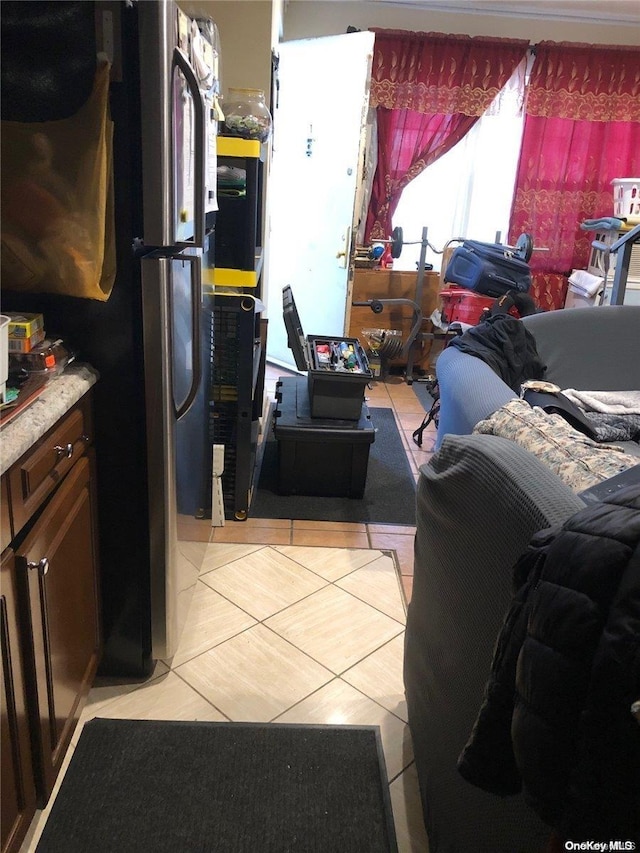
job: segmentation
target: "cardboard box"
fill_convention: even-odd
[[[44,321],[42,313],[13,313],[10,312],[6,315],[10,317],[9,325],[9,339],[30,339],[39,331],[44,329]],[[15,350],[18,351],[29,351],[27,350]],[[40,339],[44,339],[44,334]]]
[[[38,329],[29,337],[13,337],[10,335],[8,339],[8,349],[9,353],[28,353],[36,346],[43,341],[45,337],[45,333],[44,329]]]

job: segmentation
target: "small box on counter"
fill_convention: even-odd
[[[45,337],[45,329],[38,329],[27,337],[21,336],[15,337],[10,334],[8,338],[8,350],[10,354],[19,353],[29,353],[32,349],[43,341]]]
[[[337,338],[309,335],[304,335],[290,285],[283,288],[283,311],[289,346],[293,353],[298,369],[306,372],[311,418],[332,418],[358,421],[361,416],[365,388],[373,378],[365,352],[357,338]]]
[[[7,315],[10,318],[8,331],[10,339],[32,339],[36,333],[44,329],[44,319],[42,313],[16,313],[8,312]],[[44,336],[44,331],[42,337],[38,340],[43,340]]]

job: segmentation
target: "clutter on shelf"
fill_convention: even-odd
[[[612,180],[614,201],[614,215],[617,217],[640,217],[640,178],[617,178]]]
[[[227,135],[266,142],[270,137],[272,125],[272,119],[269,109],[266,104],[264,91],[259,89],[230,87],[228,91],[228,96],[223,106],[225,118],[224,125],[224,133]]]
[[[309,401],[311,417],[347,419],[359,419],[364,398],[364,391],[369,381],[373,378],[364,349],[357,339],[310,335],[304,334],[291,287],[287,285],[283,290],[283,315],[289,343],[298,369],[307,372]]]

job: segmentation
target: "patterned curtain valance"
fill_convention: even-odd
[[[537,45],[536,58],[531,75],[526,106],[527,115],[604,122],[620,121],[625,122],[640,122],[640,46],[607,46],[544,41]]]
[[[482,115],[506,83],[528,47],[528,41],[475,36],[374,29],[375,39],[370,96],[370,106],[391,109],[403,109],[425,114],[458,114],[477,117]]]

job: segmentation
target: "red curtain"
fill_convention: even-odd
[[[542,42],[537,48],[525,105],[525,124],[511,216],[509,242],[514,241],[524,231],[532,234],[535,246],[547,248],[547,252],[534,252],[530,264],[533,274],[532,294],[541,308],[554,309],[564,306],[568,277],[573,269],[585,269],[594,234],[579,229],[582,220],[613,216],[612,179],[640,175],[640,48]]]
[[[391,232],[393,216],[405,186],[428,166],[457,143],[485,111],[509,79],[528,49],[528,41],[376,29],[371,83],[370,104],[377,109],[378,135],[378,159],[366,224],[365,240],[387,238]]]

